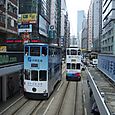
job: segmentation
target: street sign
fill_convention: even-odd
[[[26,33],[22,34],[22,38],[24,43],[30,42],[30,36],[28,32],[24,32]]]
[[[6,46],[0,46],[0,52],[6,52],[7,50]]]

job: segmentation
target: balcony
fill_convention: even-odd
[[[12,31],[17,32],[17,28],[15,27],[8,26],[7,30],[8,29]]]
[[[5,8],[4,5],[0,5],[0,13],[1,13],[5,12]]]
[[[17,6],[17,0],[8,0],[10,1]]]
[[[7,11],[8,15],[12,16],[13,18],[17,19],[17,14],[13,13],[9,11]]]
[[[0,23],[0,27],[6,28],[5,27],[5,23],[1,22]]]

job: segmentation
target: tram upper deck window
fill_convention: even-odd
[[[46,56],[47,54],[47,48],[46,47],[42,47],[42,56]]]
[[[40,56],[40,47],[30,47],[30,56]]]
[[[31,72],[31,80],[34,81],[38,81],[38,72],[39,71],[33,70]]]
[[[29,51],[29,47],[27,45],[25,48],[25,55],[28,55]]]
[[[39,81],[46,81],[47,79],[47,71],[45,70],[40,70],[39,73]]]
[[[76,69],[80,69],[80,63],[77,63],[76,65]]]
[[[77,51],[75,50],[71,50],[71,55],[77,55]]]

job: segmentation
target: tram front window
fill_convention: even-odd
[[[75,64],[72,64],[72,69],[75,69]]]
[[[70,63],[67,63],[67,69],[70,69],[70,65],[71,67]]]
[[[30,71],[29,70],[25,70],[24,75],[25,75],[25,79],[28,80],[30,80]]]
[[[69,53],[69,50],[67,50],[67,55],[71,55]]]
[[[71,50],[71,55],[77,55],[77,51],[75,50]]]
[[[38,81],[38,71],[32,70],[31,73],[31,80],[34,81]]]
[[[39,73],[39,81],[46,81],[47,79],[47,71],[45,70],[40,70]]]

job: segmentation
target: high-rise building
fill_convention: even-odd
[[[70,47],[79,47],[79,45],[78,38],[74,35],[73,34],[70,38]]]
[[[66,47],[68,46],[68,42],[69,38],[68,37],[68,33],[70,33],[70,28],[69,30],[70,27],[68,21],[68,12],[67,11],[66,0],[62,0],[61,3],[61,34],[60,45],[62,48],[62,52],[64,55],[62,56],[65,56]]]
[[[4,50],[8,50],[7,51],[10,49],[11,50],[10,46],[7,42],[7,40],[12,39],[16,39],[18,35],[17,29],[17,25],[18,9],[18,1],[16,0],[0,0],[0,45],[3,46]],[[11,46],[15,48],[16,51],[16,49],[14,45],[13,45]]]
[[[82,27],[82,23],[85,18],[85,11],[83,10],[79,10],[77,13],[77,35],[78,41],[80,45],[81,48],[81,35]]]
[[[93,49],[91,50],[98,52],[102,51],[101,50],[101,40],[102,26],[102,0],[94,0],[93,3],[93,40],[92,38]]]
[[[48,36],[50,21],[50,12],[51,4],[51,0],[45,0],[47,1],[42,0],[36,1],[38,0],[19,0],[19,21],[18,23],[19,27],[22,27],[23,25],[23,30],[19,31],[19,34],[19,35],[23,34],[27,30],[31,37],[31,40],[40,40],[40,42],[48,42]],[[27,25],[29,27],[28,30],[26,29]],[[20,28],[18,28],[18,30],[22,29]]]
[[[51,38],[52,37],[50,40],[50,43],[54,43],[59,45],[59,41],[61,32],[60,28],[61,30],[61,1],[59,0],[51,0],[51,4],[50,19],[50,28],[54,27],[53,28],[53,29],[50,30],[52,34]]]
[[[88,41],[87,39],[88,43],[88,51],[91,51],[93,47],[92,38],[93,40],[93,17],[92,19],[93,15],[93,4],[92,0],[91,0],[88,12]]]
[[[87,51],[88,47],[88,43],[87,39],[88,41],[87,28],[87,19],[84,19],[82,25],[82,35],[81,39],[82,37],[81,42],[81,48],[85,53]]]
[[[102,7],[102,13],[103,11],[102,15],[103,13],[102,18],[102,31],[103,29],[102,33],[101,48],[101,53],[105,53],[114,54],[115,56],[115,33],[114,35],[115,29],[115,1],[113,0],[103,0]]]
[[[67,36],[66,40],[67,38],[66,43],[66,47],[69,47],[70,45],[70,22],[71,21],[67,20]]]
[[[57,0],[57,41],[59,46],[60,46],[61,32],[61,0]]]

